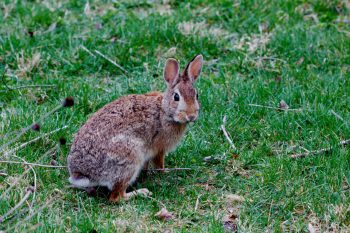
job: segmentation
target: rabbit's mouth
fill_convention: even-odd
[[[180,112],[177,114],[175,114],[173,118],[175,122],[181,123],[183,124],[187,123],[194,122],[197,120],[198,116],[198,114],[187,114],[184,112]]]

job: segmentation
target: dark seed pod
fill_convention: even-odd
[[[59,140],[60,145],[65,145],[66,143],[66,139],[64,137],[60,137]]]
[[[52,159],[50,163],[51,165],[56,166],[58,165],[57,161],[53,159]]]
[[[74,99],[71,97],[67,97],[67,99],[66,97],[62,103],[62,106],[65,107],[70,107],[74,105]]]
[[[40,125],[37,123],[36,123],[32,125],[31,128],[33,131],[40,131]]]
[[[34,192],[35,191],[34,186],[31,186],[27,188],[27,192]]]

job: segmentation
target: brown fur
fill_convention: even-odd
[[[193,86],[194,77],[189,79],[194,71],[188,70],[180,76],[176,60],[169,58],[164,73],[169,88],[163,93],[159,92],[153,92],[141,95],[132,95],[124,96],[108,104],[96,112],[81,128],[76,135],[68,159],[68,168],[71,176],[70,181],[79,188],[95,186],[107,186],[112,192],[109,200],[115,202],[123,198],[133,196],[125,193],[126,189],[136,178],[140,171],[151,159],[156,167],[164,169],[164,156],[176,146],[184,134],[187,122],[195,120],[198,116],[199,106],[196,96],[196,91]],[[193,62],[196,68],[202,65],[202,56],[197,56]],[[175,90],[183,98],[183,102],[174,100]],[[179,109],[181,104],[183,109]]]

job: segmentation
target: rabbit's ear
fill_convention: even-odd
[[[177,61],[178,60],[172,59],[174,58],[169,58],[166,62],[166,64],[164,70],[164,78],[169,85],[173,84],[176,79],[178,78],[179,74],[179,65]]]
[[[196,80],[199,76],[201,72],[203,61],[203,57],[200,53],[199,55],[195,56],[192,60],[188,65],[186,71],[187,69],[187,75],[190,79],[192,82],[196,81]]]

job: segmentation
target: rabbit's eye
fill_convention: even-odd
[[[198,101],[198,93],[196,93],[196,98]]]
[[[174,101],[179,101],[180,99],[180,97],[178,93],[175,93],[174,96]]]

